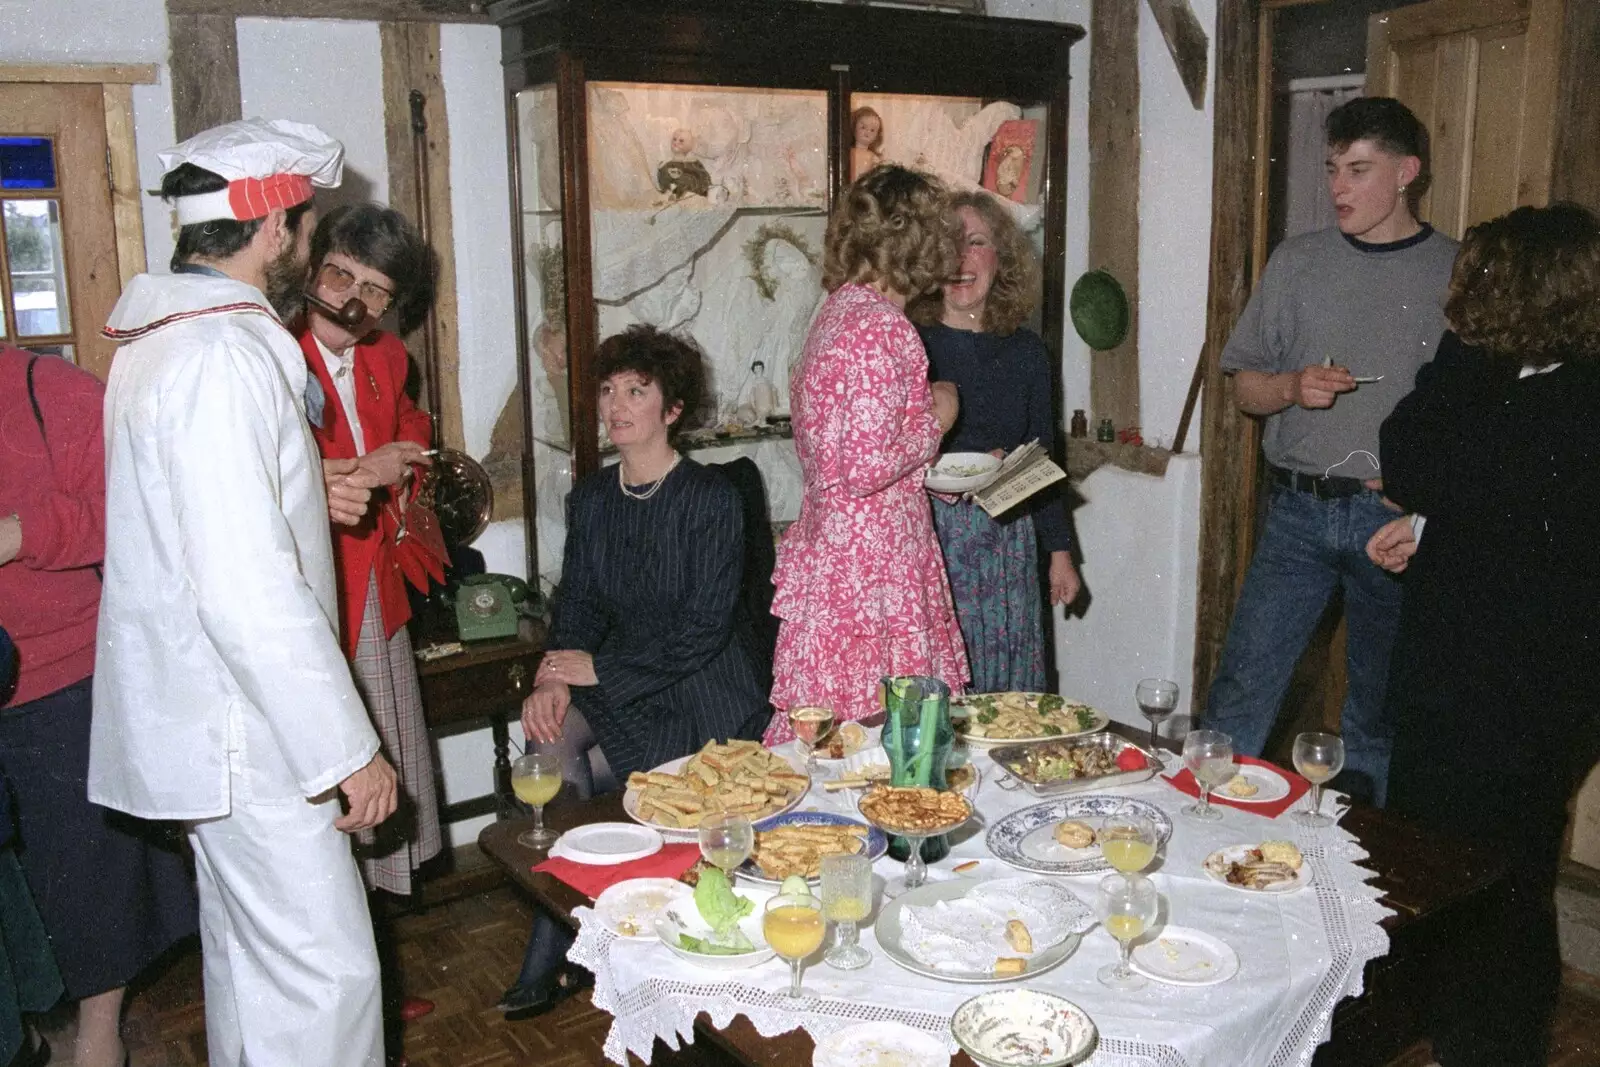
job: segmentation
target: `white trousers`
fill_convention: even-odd
[[[348,836],[333,827],[340,805],[331,797],[316,804],[301,798],[271,803],[243,801],[236,787],[230,816],[188,824],[195,856],[199,894],[208,1050],[210,1067],[384,1067],[379,967],[365,894]]]

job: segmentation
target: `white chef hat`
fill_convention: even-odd
[[[314,187],[338,187],[342,177],[344,145],[313,125],[284,120],[245,119],[214,127],[156,155],[166,174],[186,162],[228,179],[227,189],[175,198],[174,204],[180,226],[222,219],[246,221],[264,217],[273,210],[291,208],[312,198]]]

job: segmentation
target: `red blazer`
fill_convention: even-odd
[[[394,556],[396,524],[388,506],[392,497],[387,489],[375,490],[368,516],[356,527],[335,524],[332,529],[339,595],[342,645],[347,655],[353,659],[364,613],[368,574],[375,571],[386,638],[391,636],[411,618],[406,583]],[[430,415],[416,407],[404,390],[410,368],[407,352],[399,337],[387,332],[377,332],[356,346],[353,371],[358,415],[367,451],[398,440],[410,440],[426,448],[431,447]],[[351,425],[312,334],[303,324],[297,333],[309,370],[321,383],[326,399],[324,427],[312,427],[322,456],[333,460],[357,457]]]

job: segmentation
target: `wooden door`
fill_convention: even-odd
[[[1540,205],[1548,202],[1564,0],[1435,0],[1377,14],[1369,19],[1366,94],[1398,97],[1414,111],[1429,130],[1433,181],[1420,206],[1420,216],[1451,236],[1459,237],[1469,225],[1503,214],[1519,205]]]
[[[0,83],[0,303],[3,307],[3,338],[21,346],[64,356],[104,378],[115,346],[99,333],[119,295],[121,283],[107,148],[105,98],[100,84]]]

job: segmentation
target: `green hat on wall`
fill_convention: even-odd
[[[1126,339],[1130,325],[1131,313],[1128,298],[1121,284],[1107,271],[1098,269],[1084,273],[1074,285],[1070,297],[1070,314],[1076,333],[1094,350],[1107,350],[1117,347]]]

